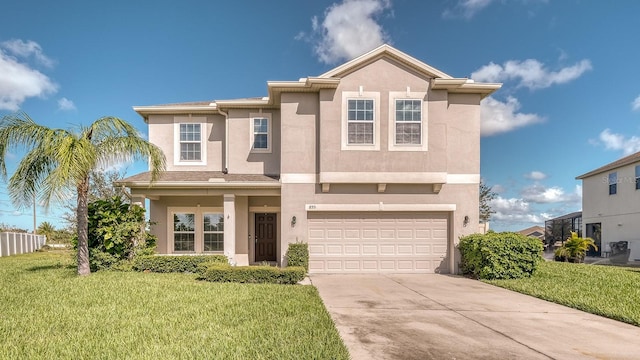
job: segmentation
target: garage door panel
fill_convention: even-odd
[[[396,253],[395,249],[395,245],[379,245],[379,251],[381,255],[395,255]]]
[[[448,215],[444,213],[418,213],[376,212],[358,213],[345,212],[341,213],[309,213],[309,229],[310,271],[315,273],[324,272],[420,272],[424,273],[433,272],[442,265],[448,249]]]

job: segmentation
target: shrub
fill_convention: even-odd
[[[507,232],[502,233],[490,232],[486,234],[474,234],[461,238],[458,246],[462,257],[461,266],[461,272],[482,279],[510,279],[528,277],[533,274],[542,258],[543,245],[539,239],[522,235],[517,233]]]
[[[90,267],[92,271],[104,270],[109,269],[116,265],[133,259],[136,255],[153,253],[157,238],[145,231],[145,208],[127,203],[121,197],[115,196],[110,198],[97,200],[88,204],[88,243],[90,258]],[[75,249],[77,247],[77,237],[73,237],[72,241]]]
[[[261,283],[286,284],[295,284],[304,279],[306,271],[303,267],[293,266],[282,268],[267,266],[233,266],[222,264],[204,264],[200,267],[201,271],[200,279],[215,282]]]
[[[308,272],[309,258],[308,243],[293,243],[289,245],[286,255],[287,263],[288,266],[296,266],[303,267]]]
[[[567,238],[564,244],[554,252],[555,261],[564,261],[576,263],[580,263],[584,262],[584,258],[589,248],[593,248],[597,250],[594,240],[590,238],[583,238],[578,236],[577,232],[571,232],[571,236]]]
[[[163,273],[184,272],[195,273],[199,271],[198,266],[203,263],[208,263],[227,264],[228,260],[226,256],[220,255],[168,256],[159,256],[139,256],[134,259],[133,264],[133,269],[137,271],[147,271]]]

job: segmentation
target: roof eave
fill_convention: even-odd
[[[435,78],[432,83],[432,89],[437,90],[446,90],[451,93],[476,93],[481,95],[481,98],[488,96],[502,87],[502,83],[485,83],[475,82],[472,80],[465,78],[457,78],[445,79]]]
[[[352,69],[356,69],[378,59],[384,55],[387,55],[409,66],[422,73],[434,78],[444,78],[449,79],[453,77],[421,61],[398,50],[387,44],[383,44],[367,53],[353,59],[319,76],[321,78],[326,78],[340,76],[351,71]]]
[[[193,188],[281,188],[281,182],[223,182],[213,181],[200,181],[186,182],[184,181],[168,182],[157,181],[152,184],[148,181],[130,181],[128,182],[116,182],[116,185],[131,188],[186,188],[184,189]]]

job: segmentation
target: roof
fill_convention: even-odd
[[[567,214],[551,219],[547,220],[548,221],[562,220],[571,219],[575,218],[582,217],[582,211],[577,211],[579,212],[574,212]]]
[[[520,234],[528,236],[528,235],[539,236],[539,235],[532,235],[537,232],[541,234],[540,235],[544,235],[545,231],[545,228],[540,226],[534,226],[518,231]]]
[[[455,78],[416,59],[387,44],[384,44],[319,76],[302,78],[296,81],[271,81],[267,82],[268,96],[264,97],[227,100],[215,100],[208,102],[194,102],[148,106],[133,106],[135,111],[147,120],[147,115],[153,114],[186,113],[218,113],[221,109],[236,108],[279,108],[280,96],[281,92],[316,92],[321,89],[336,88],[340,82],[340,78],[384,57],[390,58],[401,63],[419,73],[433,79],[431,86],[437,90],[445,90],[455,93],[473,93],[480,94],[484,98],[500,88],[503,84],[497,83],[479,83],[467,78]]]
[[[613,162],[591,171],[577,177],[575,178],[580,180],[585,178],[605,172],[619,168],[633,163],[640,162],[640,152],[638,152],[622,158]]]
[[[161,173],[160,178],[152,185],[155,187],[187,187],[196,186],[201,187],[206,186],[211,187],[244,186],[280,187],[279,176],[275,175],[247,174],[227,174],[217,171],[166,171]],[[151,179],[151,172],[143,172],[115,182],[119,185],[130,187],[148,187]]]

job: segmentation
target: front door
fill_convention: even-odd
[[[277,217],[275,213],[262,213],[258,214],[255,214],[255,262],[266,261],[277,261],[276,250],[276,244],[277,238],[276,231]]]

